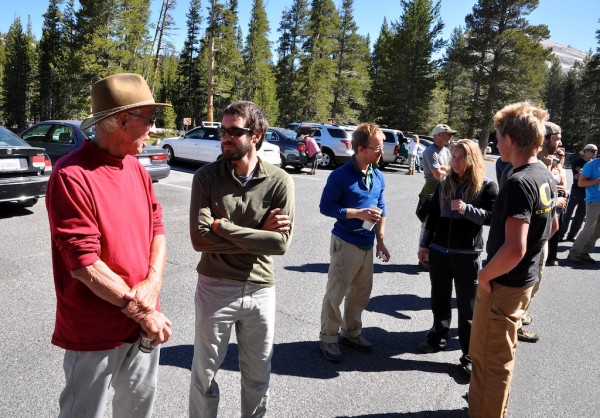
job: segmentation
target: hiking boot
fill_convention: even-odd
[[[567,261],[577,265],[583,265],[584,263],[584,261],[578,256],[570,252],[569,253],[567,257]]]
[[[364,352],[368,352],[372,351],[372,346],[370,342],[365,339],[361,334],[355,337],[346,337],[339,335],[339,343],[350,346],[360,351]]]
[[[524,342],[529,342],[534,343],[538,341],[540,337],[536,334],[522,327],[520,328],[519,328],[517,332],[518,340]]]
[[[334,362],[342,362],[342,356],[339,347],[339,343],[328,343],[321,341],[320,348],[323,353],[324,357],[328,360]]]
[[[532,317],[527,313],[526,313],[522,316],[521,321],[523,326],[527,326],[527,325],[531,324],[532,320]]]
[[[426,340],[419,344],[418,349],[420,352],[428,354],[437,352],[442,351],[446,349],[446,344],[434,343],[432,343],[427,340]]]
[[[463,354],[460,359],[461,370],[462,369],[468,376],[472,376],[471,375],[472,364],[470,356],[467,354]]]
[[[589,254],[590,253],[581,253],[583,254],[579,255],[579,259],[585,263],[589,263],[593,264],[596,263],[596,260],[592,258]]]

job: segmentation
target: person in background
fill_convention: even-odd
[[[268,124],[264,111],[253,102],[237,101],[224,108],[221,126],[221,145],[223,158],[198,169],[193,177],[190,205],[190,235],[193,248],[202,254],[197,267],[198,279],[195,298],[195,336],[189,397],[189,417],[217,418],[220,395],[216,375],[227,353],[232,330],[235,326],[239,352],[239,364],[241,376],[241,417],[263,417],[267,412],[273,348],[276,303],[273,255],[285,254],[292,238],[295,202],[294,182],[284,170],[262,161],[257,155],[267,132]]]
[[[316,175],[316,169],[320,159],[322,159],[322,154],[320,149],[316,141],[312,135],[313,135],[316,130],[312,127],[310,133],[306,135],[303,135],[302,140],[306,145],[307,153],[309,157],[309,163],[311,166],[311,171],[308,173],[311,175]]]
[[[149,134],[155,132],[155,108],[171,106],[155,102],[146,81],[138,74],[122,73],[107,77],[93,84],[91,91],[93,116],[81,122],[82,130],[95,125],[97,134],[76,150],[58,160],[49,181],[46,199],[50,227],[53,270],[57,301],[56,320],[51,343],[65,349],[63,364],[66,382],[59,399],[59,417],[103,417],[110,386],[114,389],[112,412],[115,417],[151,417],[157,388],[160,345],[171,337],[171,321],[159,310],[159,300],[166,260],[166,240],[161,207],[155,197],[151,177],[134,156],[141,153]]]
[[[560,232],[561,237],[561,241],[567,241],[574,242],[577,235],[585,218],[586,210],[585,198],[586,196],[585,187],[580,187],[578,183],[580,173],[584,165],[597,156],[598,147],[594,144],[586,144],[581,153],[581,157],[576,159],[571,166],[573,177],[573,181],[566,210]]]
[[[408,144],[408,149],[409,169],[406,175],[414,175],[416,165],[417,172],[420,172],[420,162],[418,154],[419,144],[420,140],[419,136],[415,134],[416,135],[412,135],[412,140]]]
[[[419,346],[419,350],[424,353],[431,353],[446,349],[451,322],[452,298],[452,283],[454,282],[458,312],[458,334],[462,353],[460,364],[466,373],[471,374],[471,360],[469,356],[469,346],[474,305],[477,286],[477,274],[480,269],[480,255],[483,250],[482,225],[489,225],[491,212],[498,190],[496,183],[485,177],[485,165],[478,145],[472,140],[462,139],[451,146],[451,161],[449,173],[436,190],[426,223],[418,254],[419,260],[424,260],[429,252],[431,291],[431,306],[434,318],[433,325],[426,338]]]
[[[565,170],[563,167],[566,152],[564,148],[560,147],[555,150],[555,157],[550,167],[550,171],[556,183],[557,189],[556,213],[559,220],[559,225],[562,224],[564,211],[567,205],[567,179]],[[560,233],[558,232],[552,236],[548,242],[548,255],[546,263],[547,266],[557,266],[559,265],[557,257],[558,250],[558,246],[560,239]]]
[[[330,254],[331,258],[326,289],[322,304],[320,339],[320,349],[327,360],[335,362],[343,361],[339,343],[345,344],[363,352],[372,352],[372,345],[362,334],[362,313],[369,302],[373,281],[373,243],[376,239],[376,253],[385,261],[389,261],[390,255],[384,243],[386,212],[384,199],[385,179],[377,165],[383,153],[384,134],[377,125],[363,123],[352,133],[352,147],[354,154],[349,162],[338,168],[329,175],[321,197],[320,210],[323,215],[336,219],[332,232],[330,246]],[[343,317],[339,307],[344,300],[344,311]]]
[[[585,224],[579,233],[569,252],[567,259],[570,262],[578,265],[589,264],[595,264],[596,260],[590,256],[594,249],[596,242],[600,237],[600,159],[596,158],[586,163],[580,173],[578,184],[586,189],[586,217]]]
[[[478,288],[471,332],[470,351],[472,362],[472,371],[468,396],[469,416],[473,418],[505,417],[507,410],[517,345],[517,332],[524,309],[528,305],[533,286],[538,278],[540,253],[545,243],[558,228],[558,220],[554,213],[553,203],[556,197],[556,187],[550,173],[537,159],[537,152],[544,138],[547,111],[524,102],[509,105],[496,113],[493,118],[499,152],[502,160],[512,162],[513,172],[499,192],[491,216],[491,223],[487,245],[488,261],[478,274]]]
[[[538,159],[544,163],[549,170],[550,168],[557,148],[562,146],[562,131],[560,127],[556,124],[550,121],[546,121],[545,126],[546,130],[546,134],[541,148],[537,155]]]
[[[449,169],[450,157],[450,152],[447,146],[453,135],[457,132],[445,124],[438,124],[433,129],[432,134],[434,139],[432,144],[427,147],[423,152],[422,163],[425,183],[419,195],[419,199],[417,207],[417,215],[422,224],[419,243],[423,234],[424,227],[429,206],[432,200],[433,194],[437,188],[440,181],[444,179]],[[419,266],[425,270],[429,270],[428,261],[419,261]]]

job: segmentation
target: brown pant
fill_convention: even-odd
[[[470,354],[472,361],[472,371],[468,396],[469,408],[469,417],[474,418],[482,417],[486,418],[505,417],[507,411],[510,388],[514,366],[517,343],[517,330],[521,324],[521,318],[529,302],[533,287],[508,287],[492,283],[492,294],[487,293],[479,288],[476,299],[471,331]]]

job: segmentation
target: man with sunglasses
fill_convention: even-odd
[[[268,401],[275,318],[275,281],[272,255],[284,255],[292,238],[295,201],[293,180],[285,171],[261,160],[257,155],[265,137],[268,125],[264,111],[253,102],[239,101],[231,104],[224,111],[221,127],[221,146],[223,158],[196,171],[193,178],[190,207],[190,234],[193,248],[203,254],[197,266],[198,278],[195,301],[196,313],[194,355],[192,364],[189,403],[189,417],[216,417],[218,413],[219,391],[216,375],[227,353],[231,332],[234,326],[238,344],[241,379],[241,417],[261,417],[265,415]]]
[[[171,105],[155,103],[146,81],[137,74],[123,73],[104,78],[93,85],[91,90],[93,115],[81,123],[81,129],[96,125],[96,135],[76,150],[57,161],[49,182],[46,200],[50,224],[53,270],[57,300],[57,311],[52,343],[66,350],[63,365],[66,383],[59,399],[60,410],[59,417],[78,417],[103,416],[110,386],[114,389],[112,408],[114,416],[151,417],[157,384],[160,347],[171,335],[171,322],[160,312],[158,299],[162,284],[166,258],[166,240],[161,207],[154,194],[151,177],[134,156],[140,153],[154,128],[154,109]],[[145,337],[145,346],[141,342],[141,336]]]
[[[579,176],[578,183],[579,187],[585,187],[586,195],[585,199],[586,205],[586,212],[585,223],[582,229],[577,236],[566,260],[578,265],[589,264],[595,264],[596,260],[589,254],[593,252],[596,242],[600,237],[600,159],[596,158],[586,163],[583,167]],[[597,155],[597,147],[593,144],[589,144],[584,147],[584,152],[587,148],[589,154]]]
[[[328,279],[322,305],[321,318],[320,347],[326,359],[335,362],[340,362],[342,358],[338,342],[363,352],[371,351],[372,347],[362,334],[362,325],[361,316],[370,298],[373,278],[373,244],[375,239],[377,256],[384,261],[389,261],[390,255],[384,243],[386,211],[383,194],[385,187],[385,181],[383,175],[378,168],[378,163],[383,153],[384,134],[377,125],[364,123],[358,126],[352,135],[352,148],[354,152],[351,160],[331,173],[322,194],[319,208],[322,214],[336,219],[332,232],[330,247],[331,260],[328,273]],[[342,317],[340,306],[344,299],[344,312]]]

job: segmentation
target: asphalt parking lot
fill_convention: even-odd
[[[277,316],[269,417],[435,417],[467,417],[465,396],[469,382],[458,367],[460,350],[454,326],[448,351],[418,355],[416,349],[431,324],[428,274],[416,266],[417,239],[420,225],[414,213],[418,193],[423,183],[422,174],[405,176],[405,168],[393,165],[385,170],[387,211],[386,244],[392,255],[389,263],[376,262],[372,298],[363,317],[364,335],[374,344],[374,352],[365,354],[343,347],[344,362],[337,364],[326,361],[318,348],[319,314],[327,277],[329,240],[333,220],[319,215],[318,204],[329,170],[319,170],[314,177],[290,169],[296,188],[296,226],[291,247],[284,256],[275,257],[277,284]],[[62,351],[49,343],[53,327],[55,299],[52,280],[48,223],[43,199],[36,206],[21,211],[9,205],[0,207],[0,233],[3,240],[0,255],[0,317],[4,325],[0,356],[0,417],[49,417],[58,415],[57,399],[63,384]],[[598,301],[600,294],[600,253],[592,255],[599,263],[588,271],[563,265],[547,268],[542,287],[531,308],[534,320],[530,327],[542,337],[537,344],[520,343],[508,417],[600,417],[600,373]],[[188,208],[192,174],[197,166],[174,166],[170,176],[154,185],[163,209],[168,238],[168,262],[161,302],[164,313],[174,322],[172,339],[162,349],[155,417],[186,417],[190,369],[193,351],[195,268],[200,256],[192,250],[188,233]],[[232,338],[227,358],[217,377],[221,390],[220,417],[239,417],[240,391],[236,341]],[[560,243],[559,259],[565,259],[570,243]],[[486,163],[489,177],[494,178],[493,163]]]

